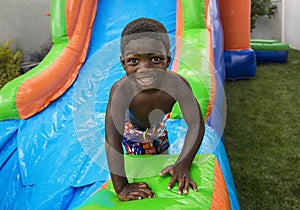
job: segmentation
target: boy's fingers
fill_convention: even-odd
[[[145,198],[153,198],[155,197],[154,193],[148,185],[144,182],[138,182],[136,183],[132,183],[128,188],[123,190],[119,195],[119,199],[123,201],[133,200],[137,200]]]
[[[129,195],[130,200],[138,200],[142,199],[142,197],[135,195]]]
[[[177,176],[173,177],[173,175],[169,183],[168,188],[169,190],[172,189],[172,188],[174,184],[177,180]]]
[[[148,196],[153,197],[154,195],[154,191],[153,193],[152,189],[148,188],[143,188],[138,190],[142,191],[148,195],[147,197],[150,197]]]
[[[145,188],[149,188],[148,184],[144,182],[138,182],[137,184],[140,189],[140,187]]]
[[[172,166],[172,165],[165,168],[160,172],[160,176],[164,176],[164,175],[169,173],[169,174],[173,175],[174,169],[173,171]]]
[[[183,177],[181,180],[178,180],[178,194],[182,194],[182,190],[185,184],[185,181]]]
[[[144,189],[143,192],[144,193],[146,194],[146,197],[154,197],[154,192],[150,189]]]
[[[195,181],[192,180],[191,179],[190,184],[195,192],[197,191],[197,185]]]
[[[166,168],[164,169],[160,172],[160,176],[163,176],[169,172],[169,170],[170,169]]]
[[[153,195],[151,195],[143,191],[135,191],[130,193],[130,197],[135,197],[133,198],[137,199],[153,197]]]
[[[188,189],[190,185],[189,179],[186,179],[185,182],[184,190],[184,194],[188,194]]]
[[[143,192],[147,194],[147,197],[154,197],[154,193],[150,187],[149,187],[147,183],[142,182],[141,184],[140,182],[140,185],[138,189],[138,190]]]

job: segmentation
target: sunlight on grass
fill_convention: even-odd
[[[227,102],[227,120],[224,134],[225,136],[225,142],[240,203],[242,209],[300,209],[300,144],[299,140],[300,122],[300,51],[291,49],[289,53],[289,62],[286,64],[263,64],[257,66],[257,73],[254,79],[234,81],[227,81],[225,87]]]

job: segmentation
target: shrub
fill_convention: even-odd
[[[18,51],[14,52],[11,47],[12,41],[13,40],[8,40],[0,45],[0,89],[8,82],[16,77],[20,76],[21,74],[20,68],[19,65],[22,60],[22,55],[21,51]]]
[[[265,17],[272,18],[274,15],[277,9],[277,6],[272,3],[272,0],[251,0],[251,26],[250,30],[252,31],[255,27],[256,29],[255,23],[256,25],[256,20],[260,17]]]

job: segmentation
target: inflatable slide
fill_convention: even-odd
[[[250,47],[250,34],[251,0],[235,1],[237,0],[219,0],[221,9],[220,15],[224,31],[224,56],[226,76],[226,80],[235,80],[249,78],[254,78],[256,73],[256,58],[254,50]]]
[[[256,59],[257,63],[287,63],[288,61],[288,56],[290,47],[289,44],[282,43],[278,40],[274,40],[256,39],[252,39],[250,40],[251,48],[255,51]]]
[[[38,66],[4,86],[0,92],[0,188],[0,209],[142,209],[240,209],[224,145],[223,132],[225,121],[225,100],[224,87],[225,73],[223,55],[223,33],[220,20],[218,0],[170,0],[160,1],[154,0],[144,1],[122,0],[52,0],[51,9],[51,30],[53,46],[50,52]],[[155,192],[157,198],[126,202],[120,202],[112,189],[105,153],[104,124],[105,112],[110,88],[115,81],[122,77],[125,73],[119,61],[121,32],[127,23],[142,16],[155,19],[163,23],[167,29],[171,40],[172,65],[170,70],[182,75],[188,80],[196,97],[200,104],[206,124],[203,142],[191,168],[191,175],[198,184],[198,190],[187,195],[178,195],[175,188],[169,191],[166,188],[169,179],[159,177],[159,172],[166,163],[173,162],[181,150],[187,126],[181,116],[179,108],[175,106],[167,123],[171,147],[168,155],[160,155],[153,157],[126,157],[126,167],[130,168],[130,180],[135,181],[146,181]],[[146,170],[134,170],[129,166],[138,164]]]

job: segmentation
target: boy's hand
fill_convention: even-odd
[[[188,194],[188,190],[190,185],[194,191],[197,191],[197,186],[195,182],[191,179],[189,170],[190,169],[183,166],[177,165],[170,165],[161,171],[160,176],[164,176],[165,174],[169,174],[172,176],[168,186],[169,191],[172,188],[176,181],[178,181],[178,194],[182,194],[182,190],[184,193],[184,194]]]
[[[121,201],[138,200],[145,198],[154,198],[155,196],[153,192],[148,185],[144,182],[138,182],[134,183],[130,183],[124,186],[118,196]]]

